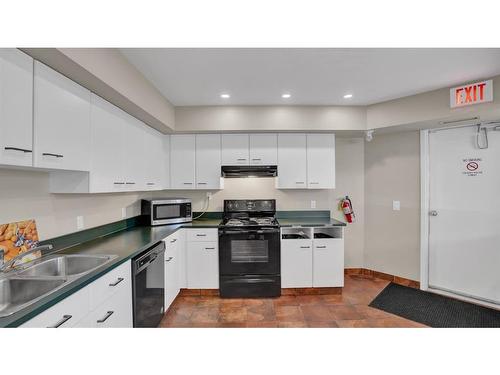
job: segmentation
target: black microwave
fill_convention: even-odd
[[[192,221],[192,207],[191,200],[183,198],[167,198],[163,199],[143,199],[141,203],[141,209],[142,215],[146,217],[147,222],[151,225],[160,225],[189,222]]]

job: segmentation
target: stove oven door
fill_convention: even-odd
[[[279,228],[262,228],[258,229],[236,228],[221,228],[219,231],[219,271],[221,276],[238,275],[280,275],[280,235]]]

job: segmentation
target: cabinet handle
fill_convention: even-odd
[[[151,186],[156,184],[154,183],[150,182],[145,185]]]
[[[300,246],[301,249],[308,249],[311,247],[309,246]]]
[[[185,185],[191,185],[194,183],[187,182],[182,183]]]
[[[322,249],[326,248],[326,246],[316,246],[317,249]]]
[[[314,184],[319,184],[319,182],[309,182],[309,184],[313,185]]]
[[[248,159],[244,158],[238,158],[237,161],[245,161]]]
[[[196,184],[201,185],[207,185],[207,183],[205,182],[199,182]]]
[[[108,284],[110,285],[108,286],[112,286],[113,287],[117,285],[123,281],[125,279],[123,278],[118,278],[116,282]]]
[[[204,237],[207,235],[205,234],[196,234],[197,237]]]
[[[59,154],[49,153],[42,153],[43,156],[52,156],[58,158],[63,158],[63,155]]]
[[[297,184],[304,184],[304,182],[294,182]]]
[[[125,183],[123,182],[115,182],[112,184],[117,185],[125,185]]]
[[[32,153],[32,150],[25,149],[13,147],[4,147],[5,150],[19,151],[21,152],[28,153]]]
[[[261,158],[252,158],[253,161],[261,161]]]
[[[173,239],[169,242],[172,243],[173,243],[177,241],[177,239]]]
[[[213,247],[207,248],[206,246],[205,250],[215,250],[215,248]]]
[[[72,315],[63,315],[62,319],[58,321],[58,322],[51,326],[47,327],[48,328],[57,328],[59,327],[72,318]]]
[[[101,319],[97,320],[97,323],[102,323],[106,321],[114,312],[115,311],[108,311],[105,316]]]
[[[168,262],[172,260],[174,258],[172,257],[168,257],[170,258],[166,259],[166,262]]]
[[[135,182],[127,182],[124,184],[129,185],[135,185]]]

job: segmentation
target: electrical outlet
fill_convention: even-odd
[[[206,192],[206,196],[208,200],[211,200],[212,198],[212,192]]]
[[[126,208],[127,207],[123,207],[121,210],[121,214],[123,220],[124,219],[127,217]]]
[[[393,201],[392,206],[394,211],[400,211],[401,206],[400,205],[400,201]]]
[[[311,200],[311,201],[310,205],[312,209],[315,209],[316,207],[316,202],[315,200]]]
[[[84,229],[84,220],[83,216],[77,216],[77,230],[81,230]]]

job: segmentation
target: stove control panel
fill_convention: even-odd
[[[276,208],[276,200],[224,200],[224,212],[275,212]]]

